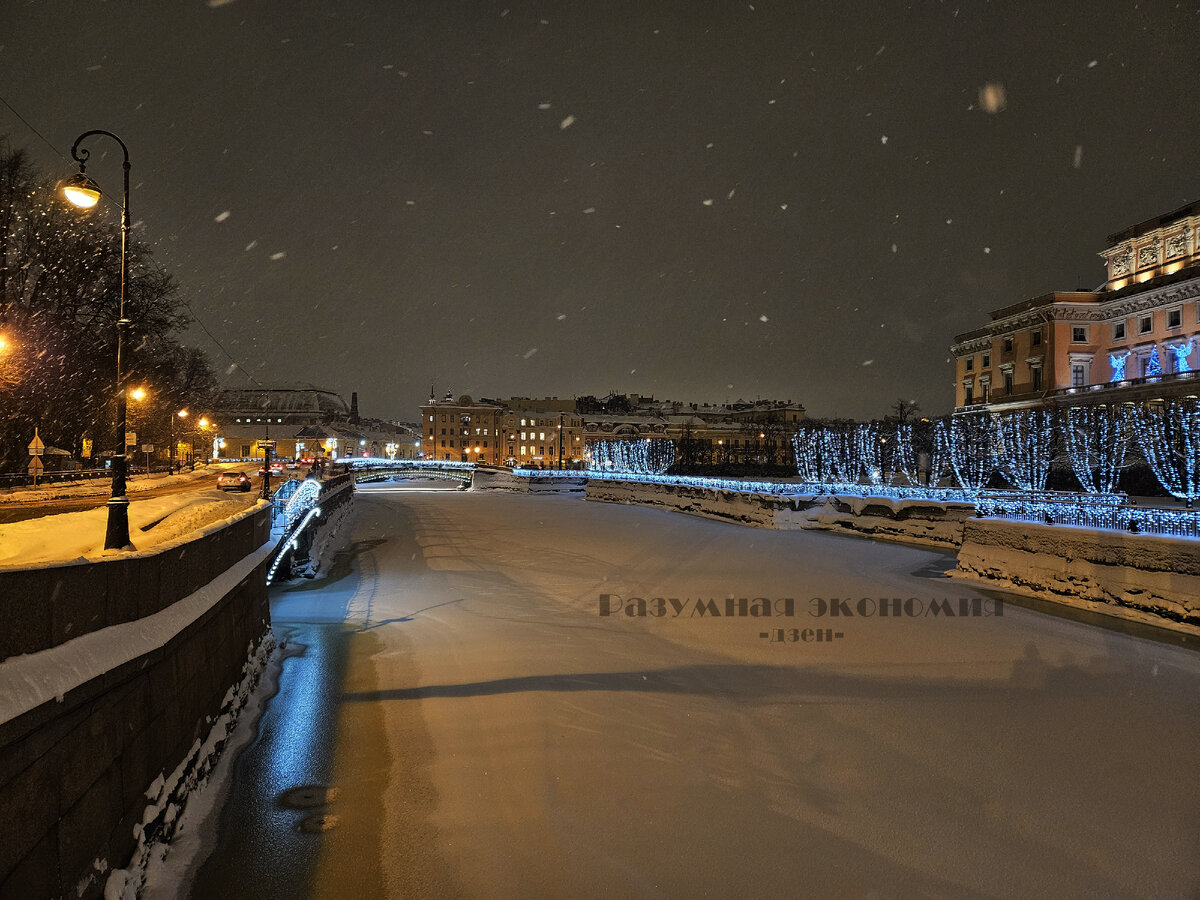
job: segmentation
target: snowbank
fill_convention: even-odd
[[[41,566],[92,561],[113,556],[103,550],[108,511],[105,506],[94,509],[49,516],[0,525],[0,569],[28,569]],[[224,492],[213,490],[173,494],[152,499],[130,502],[129,513],[131,541],[140,550],[159,549],[205,529],[231,521],[260,501],[245,495],[231,496]]]
[[[1194,633],[1200,634],[1200,543],[1191,539],[999,520],[974,519],[967,522],[954,576],[977,581],[1090,610],[1161,624],[1174,622],[1196,627]]]

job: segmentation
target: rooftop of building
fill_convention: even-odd
[[[1200,215],[1200,199],[1180,207],[1173,211],[1150,218],[1108,236],[1107,240],[1109,247],[1161,227],[1167,226],[1191,216]]]
[[[248,389],[228,389],[219,391],[216,404],[219,409],[231,413],[258,414],[303,414],[336,417],[350,416],[350,407],[340,395],[317,387],[310,383],[295,383],[286,385]]]

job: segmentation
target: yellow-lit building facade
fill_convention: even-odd
[[[998,412],[1050,403],[1065,405],[1111,399],[1122,402],[1198,392],[1200,380],[1195,371],[1200,365],[1200,201],[1111,235],[1102,256],[1108,276],[1099,291],[1053,292],[994,311],[989,325],[957,336],[951,350],[955,363],[956,412],[986,409]]]

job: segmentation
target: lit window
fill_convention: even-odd
[[[1085,385],[1085,366],[1077,364],[1071,366],[1072,387],[1080,387]]]

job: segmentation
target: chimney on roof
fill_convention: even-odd
[[[359,424],[359,416],[357,392],[352,392],[352,396],[351,401],[349,417],[349,423],[353,425]]]

